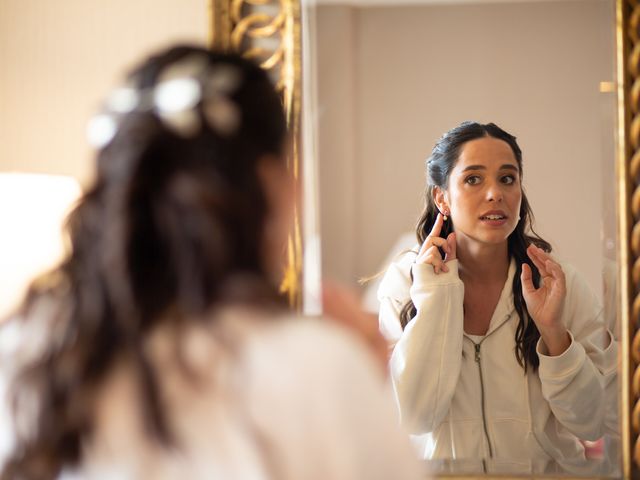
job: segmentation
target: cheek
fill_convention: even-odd
[[[474,203],[474,202],[470,195],[458,186],[451,186],[449,192],[449,201],[448,203],[451,209],[452,213],[458,216],[464,216],[469,207],[469,204]]]
[[[522,202],[522,194],[521,190],[514,191],[509,197],[509,205],[510,209],[514,214],[514,219],[519,222],[520,213]]]
[[[521,189],[518,189],[513,192],[511,196],[513,205],[519,210],[522,202],[522,193]]]

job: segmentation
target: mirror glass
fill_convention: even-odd
[[[376,292],[380,276],[360,287],[358,280],[383,272],[396,255],[415,246],[415,225],[424,204],[425,162],[439,136],[466,120],[495,123],[516,136],[523,153],[523,185],[535,215],[535,230],[553,246],[553,255],[577,269],[607,309],[605,316],[613,333],[617,332],[615,306],[615,96],[614,90],[615,14],[613,0],[505,1],[468,0],[391,2],[379,1],[319,1],[307,4],[307,14],[312,20],[312,58],[305,73],[314,86],[313,120],[317,126],[316,152],[319,187],[320,225],[323,275],[360,289],[364,306],[373,313],[379,309]],[[583,443],[588,461],[568,473],[614,474],[620,463],[617,441],[608,438]],[[509,473],[546,473],[545,467],[507,467],[447,458],[431,461],[431,467],[438,472],[475,473],[505,471]],[[421,443],[419,455],[429,458],[429,447]]]

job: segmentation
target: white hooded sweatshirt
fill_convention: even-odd
[[[512,287],[516,266],[513,260],[486,335],[480,337],[467,335],[463,330],[463,309],[464,285],[458,276],[458,260],[448,262],[449,271],[436,275],[431,264],[413,264],[417,254],[410,251],[389,267],[379,289],[381,330],[395,345],[390,364],[392,378],[403,423],[414,433],[428,436],[423,457],[434,459],[457,459],[474,471],[537,473],[564,471],[580,473],[585,458],[581,440],[595,440],[616,428],[616,419],[611,420],[610,410],[615,408],[615,384],[617,360],[617,344],[604,326],[602,308],[582,277],[571,267],[564,265],[567,290],[562,319],[571,336],[570,347],[559,356],[551,357],[541,339],[536,346],[540,364],[538,370],[529,367],[526,374],[516,360],[514,339],[519,318],[514,306]],[[410,298],[418,311],[403,331],[400,325],[399,313]]]

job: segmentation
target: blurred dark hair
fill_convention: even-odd
[[[511,149],[517,162],[521,177],[523,172],[522,152],[514,136],[508,133],[493,123],[483,124],[467,121],[445,133],[436,143],[426,163],[427,173],[427,185],[425,199],[425,207],[419,219],[416,230],[417,240],[421,246],[430,233],[440,210],[434,202],[433,191],[436,186],[443,190],[447,190],[450,175],[457,162],[462,148],[467,142],[485,137],[492,137],[506,142]],[[516,271],[512,287],[515,308],[519,317],[519,321],[515,336],[515,354],[518,362],[526,371],[529,366],[536,370],[539,364],[539,360],[535,350],[540,334],[534,322],[530,320],[522,292],[520,276],[523,263],[528,263],[532,270],[534,286],[538,287],[540,283],[540,273],[528,256],[525,249],[532,243],[550,253],[551,245],[536,234],[532,229],[533,213],[523,188],[520,212],[520,219],[515,229],[508,238],[508,250],[510,257],[516,261]],[[416,308],[411,299],[402,309],[400,319],[403,329],[416,314]],[[454,229],[452,222],[448,221],[443,224],[440,236],[446,238]]]
[[[19,399],[33,396],[40,402],[32,433],[19,437],[17,448],[4,469],[2,478],[55,479],[63,467],[81,461],[81,441],[93,428],[87,405],[117,356],[130,356],[142,388],[146,425],[153,438],[166,445],[173,442],[158,394],[157,375],[142,349],[145,335],[161,322],[208,321],[211,308],[226,302],[258,303],[262,305],[284,305],[268,276],[261,248],[267,211],[266,197],[256,170],[259,160],[284,161],[286,122],[280,98],[264,70],[235,54],[218,53],[192,46],[176,46],[151,57],[128,76],[127,85],[141,94],[152,91],[169,68],[195,59],[204,66],[195,78],[203,94],[190,112],[197,128],[185,135],[174,129],[154,109],[136,108],[117,116],[116,135],[98,153],[96,178],[69,217],[67,227],[72,251],[59,267],[33,284],[16,321],[47,327],[52,338],[38,357],[19,369],[12,386],[14,417],[24,416]],[[222,70],[233,70],[233,85],[225,86],[223,104],[235,114],[225,129],[214,129],[206,97],[211,77]],[[44,312],[37,308],[42,302],[53,306]]]

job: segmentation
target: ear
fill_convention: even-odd
[[[279,166],[276,159],[269,155],[265,155],[259,159],[256,164],[256,173],[266,198],[265,198],[270,211],[277,203],[277,199],[279,187]]]
[[[256,165],[256,172],[263,189],[266,199],[269,211],[272,216],[288,215],[294,203],[294,199],[295,192],[293,179],[286,167],[283,159],[270,155],[266,155],[259,159]]]
[[[450,211],[447,192],[438,186],[434,186],[432,191],[433,199],[440,212],[446,215],[450,215]]]
[[[265,222],[261,248],[265,267],[271,276],[275,286],[280,284],[286,261],[286,248],[289,232],[291,231],[294,219],[294,211],[296,192],[294,179],[287,169],[283,159],[268,155],[259,159],[256,165],[256,174],[262,186],[267,205],[267,214]]]

